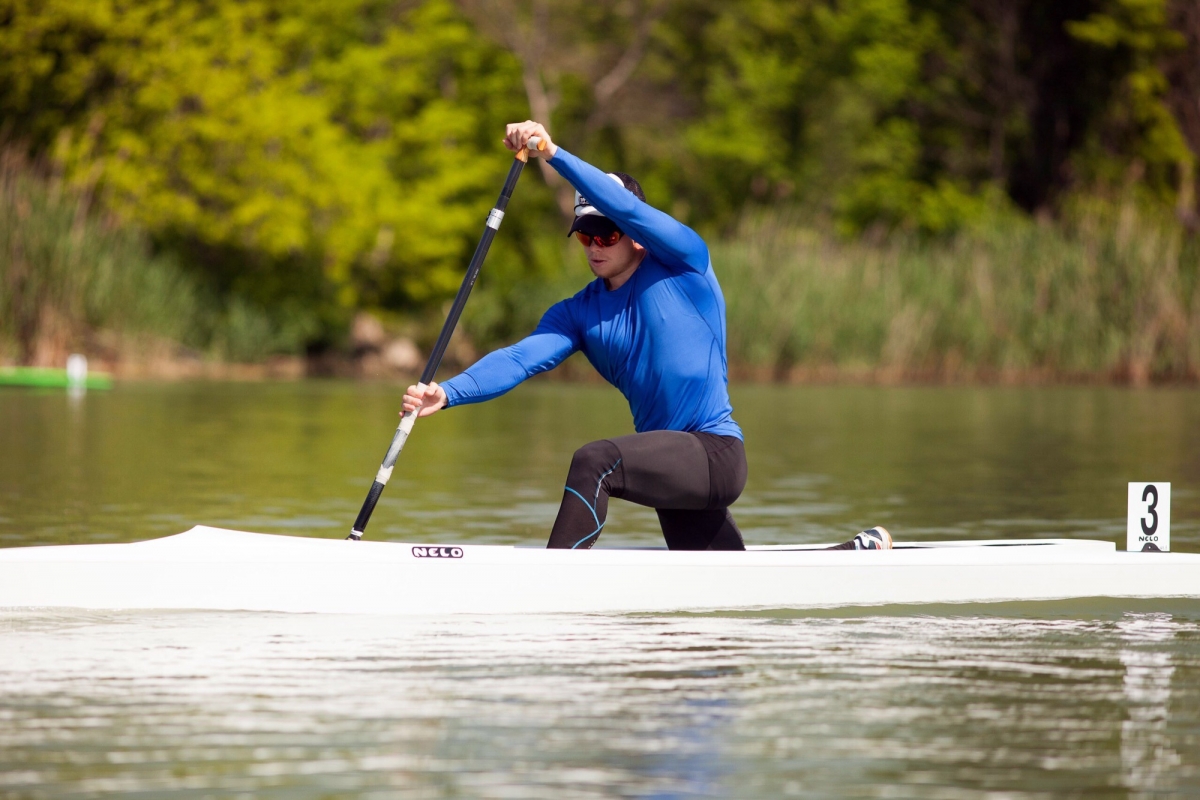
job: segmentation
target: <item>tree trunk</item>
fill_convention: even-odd
[[[1181,176],[1179,211],[1181,218],[1193,229],[1200,227],[1200,219],[1197,214],[1197,195],[1200,190],[1200,172],[1196,162],[1200,160],[1200,5],[1194,0],[1174,0],[1171,9],[1171,26],[1185,37],[1185,45],[1173,54],[1165,69],[1170,85],[1168,101],[1193,155],[1193,163],[1187,166],[1190,173]]]

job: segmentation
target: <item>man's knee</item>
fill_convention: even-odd
[[[575,451],[572,460],[568,479],[578,477],[590,478],[597,477],[615,468],[620,459],[620,452],[613,443],[607,440],[597,440],[584,445]]]
[[[745,550],[744,541],[728,509],[723,509],[696,511],[668,509],[658,509],[657,513],[669,550]]]

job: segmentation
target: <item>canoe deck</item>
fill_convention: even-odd
[[[817,608],[895,604],[992,602],[1100,597],[1156,598],[1200,596],[1200,554],[1118,552],[1112,542],[1062,539],[898,543],[892,551],[820,551],[824,545],[760,546],[741,552],[675,552],[651,548],[598,548],[582,552],[490,545],[441,545],[324,539],[252,533],[199,526],[185,533],[137,543],[34,547],[0,549],[0,607],[62,607],[96,609],[187,609],[420,615],[458,613],[608,613]]]

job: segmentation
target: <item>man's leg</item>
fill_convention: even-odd
[[[575,452],[569,471],[562,501],[547,547],[551,548],[588,549],[594,545],[605,523],[609,496],[617,497],[648,506],[703,510],[709,502],[709,482],[708,461],[704,445],[693,434],[671,431],[655,431],[588,443]]]
[[[705,449],[709,476],[709,504],[701,510],[657,508],[657,512],[668,547],[672,550],[744,550],[745,546],[740,532],[728,508],[741,494],[747,478],[747,470],[743,443],[735,437],[702,433],[693,435]]]
[[[745,480],[744,451],[738,439],[670,431],[658,431],[589,443],[576,452],[567,479],[562,504],[547,546],[553,548],[591,548],[605,523],[609,495],[667,511],[663,527],[669,548],[678,549],[744,549],[741,538],[725,507],[739,495]],[[678,516],[676,512],[690,512],[692,516]]]
[[[624,477],[621,452],[611,440],[598,440],[583,446],[575,452],[568,474],[561,504],[547,547],[562,549],[591,549],[605,524],[609,497],[613,490],[622,486]]]
[[[745,550],[744,542],[728,508],[694,511],[690,510],[658,509],[657,513],[669,550],[719,550],[740,551]]]

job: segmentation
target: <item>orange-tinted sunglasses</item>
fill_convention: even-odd
[[[574,234],[584,247],[588,247],[594,242],[598,247],[605,248],[613,246],[619,241],[622,236],[622,232],[618,230],[607,234],[594,236],[578,231]]]

